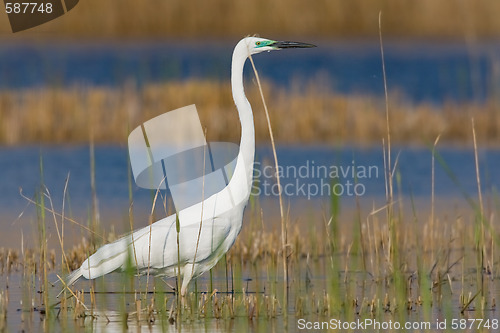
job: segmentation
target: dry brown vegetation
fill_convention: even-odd
[[[362,318],[401,318],[415,320],[415,316],[424,316],[447,311],[451,314],[470,312],[486,316],[496,309],[499,265],[495,252],[498,230],[494,226],[495,214],[491,214],[491,219],[478,221],[473,210],[462,209],[448,215],[449,220],[428,219],[426,214],[419,214],[418,221],[409,222],[397,221],[394,244],[390,244],[390,231],[383,212],[371,211],[360,223],[341,223],[342,227],[336,230],[325,220],[322,230],[311,229],[308,233],[294,228],[289,237],[290,285],[295,316],[317,315],[320,319],[340,315],[348,317],[354,313]],[[277,274],[280,260],[279,234],[271,230],[262,230],[263,222],[255,207],[250,221],[228,254],[213,270],[214,276],[230,278],[234,292],[224,292],[225,279],[217,285],[218,291],[200,280],[197,291],[188,293],[188,305],[182,306],[183,317],[176,317],[177,308],[171,292],[163,293],[161,289],[148,294],[138,290],[126,292],[136,295],[124,322],[148,320],[150,325],[160,323],[161,317],[166,315],[171,323],[178,320],[190,323],[200,319],[273,318],[283,316],[284,309],[273,285],[282,279]],[[22,272],[27,277],[38,276],[45,265],[48,270],[60,273],[61,266],[56,264],[55,250],[48,250],[51,259],[44,263],[40,250],[25,249],[21,255],[18,250],[2,249],[0,251],[0,277]],[[74,319],[109,320],[121,322],[114,311],[100,313],[102,306],[93,296],[94,288],[87,292],[77,290],[70,292],[74,299],[57,302],[52,310]],[[75,258],[76,268],[89,253],[89,240],[84,239],[66,251],[67,258]],[[127,294],[109,290],[98,284],[98,293],[124,300]],[[47,309],[38,295],[31,295],[34,307],[23,310],[33,312]],[[0,296],[0,324],[2,324],[2,304],[9,303]],[[396,260],[390,255],[390,247],[395,248]],[[231,277],[227,277],[227,264],[230,268]],[[44,314],[41,320],[46,320],[48,314]]]
[[[128,133],[142,122],[168,111],[185,106],[187,100],[196,105],[210,140],[215,141],[225,140],[239,142],[240,128],[236,110],[232,100],[229,82],[203,81],[192,81],[150,84],[138,90],[132,85],[120,88],[85,87],[55,88],[4,91],[0,92],[0,143],[9,145],[33,143],[77,143],[88,142],[92,136],[97,143],[126,143]],[[379,145],[385,133],[384,101],[379,97],[334,94],[314,83],[304,89],[285,90],[274,86],[268,82],[264,86],[267,99],[276,140],[283,143],[321,143]],[[498,102],[491,100],[483,104],[462,104],[450,102],[440,106],[422,103],[415,106],[396,94],[390,95],[392,137],[395,143],[431,144],[439,134],[442,142],[462,144],[471,142],[470,119],[474,116],[478,142],[483,145],[496,145],[500,140],[500,122]],[[255,113],[257,140],[263,142],[270,140],[257,87],[249,82],[247,92]]]
[[[63,17],[44,25],[19,34],[14,37],[59,38],[87,37],[92,38],[159,38],[240,37],[248,34],[257,33],[264,35],[295,37],[301,36],[334,37],[364,37],[377,36],[377,28],[378,12],[382,10],[384,17],[384,33],[386,37],[447,38],[496,38],[500,36],[500,21],[497,16],[500,11],[500,2],[496,0],[459,1],[453,0],[423,0],[415,1],[377,0],[373,1],[357,0],[317,0],[313,1],[293,0],[266,0],[250,1],[240,0],[188,1],[176,0],[148,2],[128,0],[82,0],[75,8]],[[4,32],[4,37],[12,36],[6,15],[0,15],[0,31]]]

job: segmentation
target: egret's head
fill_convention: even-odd
[[[250,54],[255,54],[266,51],[278,50],[282,49],[291,48],[308,48],[315,47],[315,45],[306,43],[286,41],[276,41],[263,38],[255,37],[246,37],[244,40],[247,45],[248,50]]]

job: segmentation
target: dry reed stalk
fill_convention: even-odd
[[[67,257],[64,250],[64,233],[65,211],[65,207],[67,195],[67,191],[70,177],[69,171],[65,181],[65,184],[63,192],[63,196],[61,212],[61,238],[60,243],[62,255],[61,253],[61,264],[65,263],[66,264],[66,268],[69,273],[70,269]]]
[[[57,216],[62,217],[62,214],[59,213],[47,207],[42,207],[39,203],[28,197],[24,195],[24,194],[21,187],[20,192],[20,196],[27,201],[32,204],[36,207],[40,208],[49,213],[55,214]],[[104,237],[98,233],[94,231],[88,227],[80,223],[73,219],[66,217],[65,216],[65,220],[70,222],[87,231],[91,234],[100,238],[104,241]]]
[[[429,229],[430,236],[430,243],[432,244],[434,243],[433,238],[434,238],[435,224],[435,160],[436,148],[440,138],[440,135],[438,135],[435,140],[432,148],[431,165],[431,207],[430,230]],[[432,249],[431,254],[431,263],[434,259],[434,252]]]
[[[64,289],[67,289],[72,295],[75,299],[77,304],[82,307],[83,307],[85,311],[89,311],[89,310],[84,303],[80,298],[84,299],[83,298],[83,291],[81,294],[78,290],[77,293],[78,294],[75,294],[62,278],[58,275],[56,274],[57,277],[64,287]],[[76,314],[76,309],[75,312]]]
[[[8,290],[4,290],[0,291],[0,331],[2,331],[6,330],[7,315],[8,299]]]
[[[176,213],[176,231],[177,253],[177,288],[176,293],[177,309],[176,318],[180,323],[181,317],[182,308],[181,305],[181,284],[180,259],[180,227],[179,214]]]
[[[141,320],[142,311],[141,306],[141,299],[137,299],[135,300],[136,318],[137,322],[140,322]]]
[[[69,263],[65,253],[64,248],[63,236],[62,231],[59,230],[59,227],[52,200],[49,189],[45,187],[43,196],[46,196],[49,201],[50,205],[50,210],[52,213],[58,239],[61,249],[62,257],[66,266],[66,267],[69,272]],[[64,221],[64,209],[61,214],[62,218],[62,221]],[[67,182],[69,178],[66,179],[65,188],[65,192],[67,188]],[[63,201],[63,208],[64,206],[64,199]]]
[[[288,264],[287,247],[288,243],[287,236],[287,226],[284,214],[283,205],[282,194],[280,182],[280,177],[277,172],[276,177],[277,184],[279,191],[279,203],[281,223],[282,251],[283,263],[284,285],[284,300],[283,302],[285,318],[287,317],[288,313]],[[267,106],[262,89],[262,86],[260,82],[260,79],[251,55],[249,57],[254,71],[259,89],[260,94],[264,107],[271,143],[275,165],[275,169],[279,171],[279,166],[277,157],[276,150],[273,133],[269,114]],[[287,322],[285,319],[285,327],[287,327]]]
[[[100,221],[99,212],[97,193],[96,189],[95,174],[95,161],[94,140],[94,136],[93,127],[90,127],[89,132],[89,138],[90,144],[89,148],[90,162],[90,184],[91,188],[92,208],[91,224],[90,228],[95,231],[99,228]],[[97,244],[93,234],[91,234],[91,240],[92,246],[96,247]]]
[[[393,169],[391,158],[391,135],[389,105],[389,101],[387,83],[385,64],[384,52],[382,34],[382,11],[380,11],[378,17],[379,35],[379,39],[381,58],[384,90],[385,104],[386,131],[387,143],[386,141],[387,151],[384,155],[385,156],[384,160],[385,175],[387,184],[386,187],[387,215],[387,221],[389,225],[389,230],[390,236],[389,240],[388,253],[391,259],[393,256],[393,249],[395,240],[393,236],[395,232],[394,228],[393,203]],[[386,160],[388,164],[385,164]]]
[[[149,285],[150,271],[151,253],[152,231],[152,227],[154,216],[154,212],[156,205],[157,200],[160,193],[161,186],[166,182],[166,174],[159,184],[155,192],[151,209],[149,216],[149,229],[148,252],[148,262],[146,284],[146,292],[148,292]],[[176,224],[177,234],[178,256],[178,265],[180,264],[179,243],[179,232],[180,232],[178,224],[178,216],[176,213]],[[180,266],[179,266],[178,273],[178,278],[180,278]],[[135,254],[135,246],[133,243],[134,249]],[[136,263],[137,266],[137,260]]]
[[[484,216],[484,210],[483,203],[481,186],[480,177],[479,167],[478,152],[476,137],[475,127],[474,122],[474,118],[471,119],[472,129],[473,142],[474,152],[475,164],[476,178],[478,193],[479,204],[479,208],[481,216],[481,221],[483,220]],[[482,233],[484,233],[484,230],[482,230]]]
[[[485,221],[484,210],[480,177],[477,142],[476,139],[476,135],[474,123],[474,118],[472,118],[471,121],[473,141],[474,155],[475,163],[476,179],[478,192],[479,208],[479,237],[477,247],[480,262],[480,266],[478,270],[478,274],[480,274],[480,279],[481,283],[480,290],[481,295],[484,295],[484,291],[485,286],[484,281],[484,275],[482,272],[485,267],[485,259],[486,253],[485,236],[484,225]],[[468,305],[463,308],[465,309]],[[462,312],[464,311],[462,308]]]
[[[199,245],[199,241],[201,236],[202,228],[203,215],[205,187],[205,178],[206,156],[206,145],[204,146],[203,155],[203,164],[202,185],[202,191],[201,212],[200,221],[195,251],[194,255],[192,268],[191,273],[191,277],[193,276],[194,272],[194,265],[196,262],[197,253]],[[206,141],[206,128],[204,132],[205,139]],[[227,265],[226,267],[226,280],[227,278]]]
[[[134,233],[134,220],[133,207],[132,188],[131,181],[132,183],[131,176],[132,178],[131,172],[131,168],[130,163],[127,163],[128,176],[129,186],[129,219],[130,231],[131,241],[133,252],[134,259],[138,274],[139,273],[137,255],[135,244]]]

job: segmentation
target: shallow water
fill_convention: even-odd
[[[432,296],[433,304],[428,313],[422,305],[417,305],[418,281],[409,279],[411,308],[406,308],[406,304],[370,315],[365,303],[375,300],[380,307],[387,293],[391,293],[392,282],[377,278],[368,271],[339,270],[338,293],[332,294],[332,278],[324,273],[328,270],[329,259],[325,257],[310,261],[305,258],[294,264],[293,272],[291,276],[287,328],[282,312],[278,310],[276,317],[267,317],[265,308],[249,319],[243,306],[234,306],[238,314],[233,319],[225,317],[216,320],[211,314],[206,318],[186,311],[180,329],[191,332],[281,332],[285,330],[292,332],[300,331],[305,322],[321,322],[335,320],[346,322],[361,320],[375,320],[381,323],[395,322],[416,324],[421,323],[428,324],[430,329],[402,330],[412,332],[440,332],[436,323],[446,321],[449,328],[453,319],[464,320],[479,318],[492,321],[498,319],[498,314],[491,301],[500,297],[500,279],[484,274],[486,307],[484,311],[478,308],[478,302],[471,303],[469,310],[461,315],[460,294],[471,295],[476,292],[475,282],[477,277],[473,262],[473,256],[466,256],[465,269],[458,265],[449,271],[450,278],[440,286],[434,285]],[[154,312],[153,320],[149,321],[146,311],[139,322],[136,317],[135,298],[140,296],[133,293],[123,294],[123,286],[127,285],[127,291],[145,290],[146,278],[142,278],[130,284],[118,274],[113,274],[92,284],[96,292],[96,308],[91,308],[89,291],[91,284],[85,281],[79,282],[74,290],[86,290],[87,315],[93,313],[94,317],[74,319],[71,312],[58,314],[61,305],[56,305],[52,315],[58,315],[48,320],[43,312],[37,279],[27,283],[20,273],[14,273],[8,276],[0,274],[0,287],[8,286],[9,301],[6,324],[9,331],[82,331],[112,332],[125,330],[160,332],[178,331],[178,325],[168,321],[168,311]],[[282,278],[278,275],[275,280],[264,265],[258,268],[247,265],[243,266],[240,281],[235,283],[234,298],[240,299],[246,295],[268,295],[283,288]],[[322,313],[323,296],[326,292],[350,303],[356,300],[358,305],[343,313]],[[220,290],[217,296],[221,301],[232,288],[231,282],[226,282],[224,265],[218,264],[213,273],[213,288]],[[156,286],[155,300],[166,301],[168,310],[175,299],[173,293],[164,283],[158,279],[149,283]],[[206,297],[210,283],[207,273],[197,280],[197,286],[202,293],[191,294],[191,297]],[[342,254],[334,258],[342,268],[346,263],[346,257]],[[361,257],[351,256],[348,267],[354,267]],[[60,289],[60,284],[49,288],[52,299]],[[368,327],[354,332],[375,332],[381,331]],[[459,332],[475,331],[494,332],[497,329],[463,330]],[[453,251],[452,259],[461,255],[461,250]],[[53,272],[48,279],[52,281],[58,280]],[[150,302],[154,294],[148,293],[146,303]],[[299,309],[299,297],[304,301]],[[171,278],[168,283],[176,285]],[[149,304],[142,303],[143,309]],[[191,284],[191,292],[196,287]],[[125,319],[124,313],[130,314]]]

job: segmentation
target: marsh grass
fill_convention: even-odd
[[[407,37],[436,39],[453,38],[463,40],[464,34],[468,39],[477,38],[494,38],[499,36],[500,23],[495,14],[500,11],[500,4],[495,0],[482,0],[461,2],[452,0],[433,1],[429,0],[421,0],[417,2],[396,2],[389,0],[377,0],[373,1],[353,0],[348,2],[340,0],[317,1],[305,3],[299,0],[281,0],[248,2],[243,0],[227,1],[215,0],[208,3],[201,0],[196,0],[188,2],[180,0],[162,1],[146,6],[139,2],[131,0],[89,0],[79,3],[76,8],[63,17],[41,26],[16,35],[16,38],[73,38],[77,37],[100,38],[177,38],[234,37],[238,38],[249,33],[259,33],[264,36],[315,37],[376,37],[377,14],[380,10],[384,11],[384,32],[387,37],[403,38]],[[0,29],[6,34],[11,31],[5,15],[0,18]]]
[[[8,299],[8,292],[7,290],[5,290],[0,291],[0,331],[2,331],[6,330],[7,310],[9,300]]]
[[[0,143],[10,145],[36,143],[87,143],[91,141],[88,132],[93,131],[92,139],[95,144],[126,142],[128,127],[133,128],[156,116],[185,105],[185,101],[191,101],[196,104],[203,126],[209,129],[207,138],[211,141],[237,141],[240,134],[237,117],[228,82],[190,80],[149,85],[133,89],[128,86],[120,88],[88,87],[82,90],[79,86],[59,88],[47,88],[20,90],[4,90],[0,92]],[[272,124],[275,140],[279,143],[309,143],[373,145],[386,135],[386,122],[382,112],[385,101],[378,97],[359,95],[340,95],[328,92],[319,83],[312,83],[288,90],[274,86],[269,82],[263,82],[264,96],[274,96],[267,103],[272,112]],[[477,144],[497,146],[500,141],[500,123],[498,119],[498,104],[494,98],[483,103],[461,103],[447,102],[440,106],[423,103],[414,105],[409,103],[401,96],[389,91],[391,106],[391,139],[394,144],[427,144],[433,142],[439,134],[441,143],[464,144],[472,142],[472,133],[467,125],[472,116],[475,120]],[[257,117],[255,122],[256,138],[262,142],[268,138],[268,128],[264,117]],[[260,98],[258,89],[255,85],[247,84],[247,96],[255,105]],[[258,114],[259,108],[254,107]]]
[[[39,240],[40,256],[41,260],[39,269],[41,273],[38,278],[41,278],[40,288],[41,286],[41,293],[40,293],[42,304],[48,316],[52,313],[48,311],[49,303],[48,284],[49,286],[48,277],[48,249],[46,227],[46,219],[45,192],[43,161],[42,155],[40,153],[40,159],[39,166],[41,183],[40,185],[40,189],[37,196],[38,205],[37,214],[39,230]]]
[[[479,249],[475,245],[475,211],[471,210],[468,216],[457,212],[456,220],[442,221],[436,216],[434,223],[435,230],[429,231],[431,222],[427,215],[414,210],[410,218],[397,211],[394,218],[401,219],[396,225],[400,268],[397,274],[393,268],[393,261],[386,255],[391,238],[383,211],[363,210],[351,214],[366,216],[360,223],[361,231],[346,232],[352,225],[340,220],[334,237],[331,233],[331,223],[325,219],[323,230],[312,229],[309,237],[295,224],[289,233],[290,255],[289,260],[290,280],[289,315],[293,318],[316,316],[323,318],[339,317],[345,320],[359,318],[389,318],[400,321],[418,318],[435,318],[436,313],[444,312],[450,319],[458,314],[486,316],[496,307],[495,298],[498,288],[497,269],[489,271],[478,258]],[[187,325],[201,321],[226,320],[233,318],[265,319],[282,318],[284,309],[281,301],[282,281],[280,245],[280,235],[269,227],[261,228],[260,212],[257,203],[250,214],[257,217],[246,226],[227,256],[234,281],[234,291],[223,292],[227,283],[225,262],[221,261],[214,269],[213,292],[207,277],[197,280],[197,291],[191,288],[186,304],[178,305],[175,293],[160,280],[155,279],[147,292],[143,284],[130,274],[123,275],[124,280],[115,282],[113,277],[98,280],[96,284],[84,283],[69,293],[64,301],[55,299],[51,290],[44,290],[43,271],[38,269],[43,256],[41,247],[16,259],[6,259],[8,251],[3,251],[2,262],[14,261],[10,274],[4,269],[4,276],[23,272],[29,292],[23,304],[35,304],[35,308],[28,306],[24,315],[28,321],[29,313],[38,312],[47,299],[56,306],[47,308],[53,319],[41,316],[53,325],[55,320],[62,323],[64,313],[71,319],[65,323],[71,327],[72,319],[79,323],[112,321],[126,326],[137,325],[159,325],[165,327],[176,321]],[[485,228],[484,248],[490,252],[491,238],[499,231]],[[361,232],[367,243],[354,252],[355,232]],[[81,260],[87,255],[88,239],[75,248],[82,248]],[[58,272],[62,267],[47,265],[48,272]],[[0,300],[0,315],[5,299],[5,292]],[[180,306],[182,307],[182,317],[176,317]],[[498,267],[498,260],[491,265]],[[363,255],[367,263],[364,269]],[[478,281],[477,275],[484,277]]]

